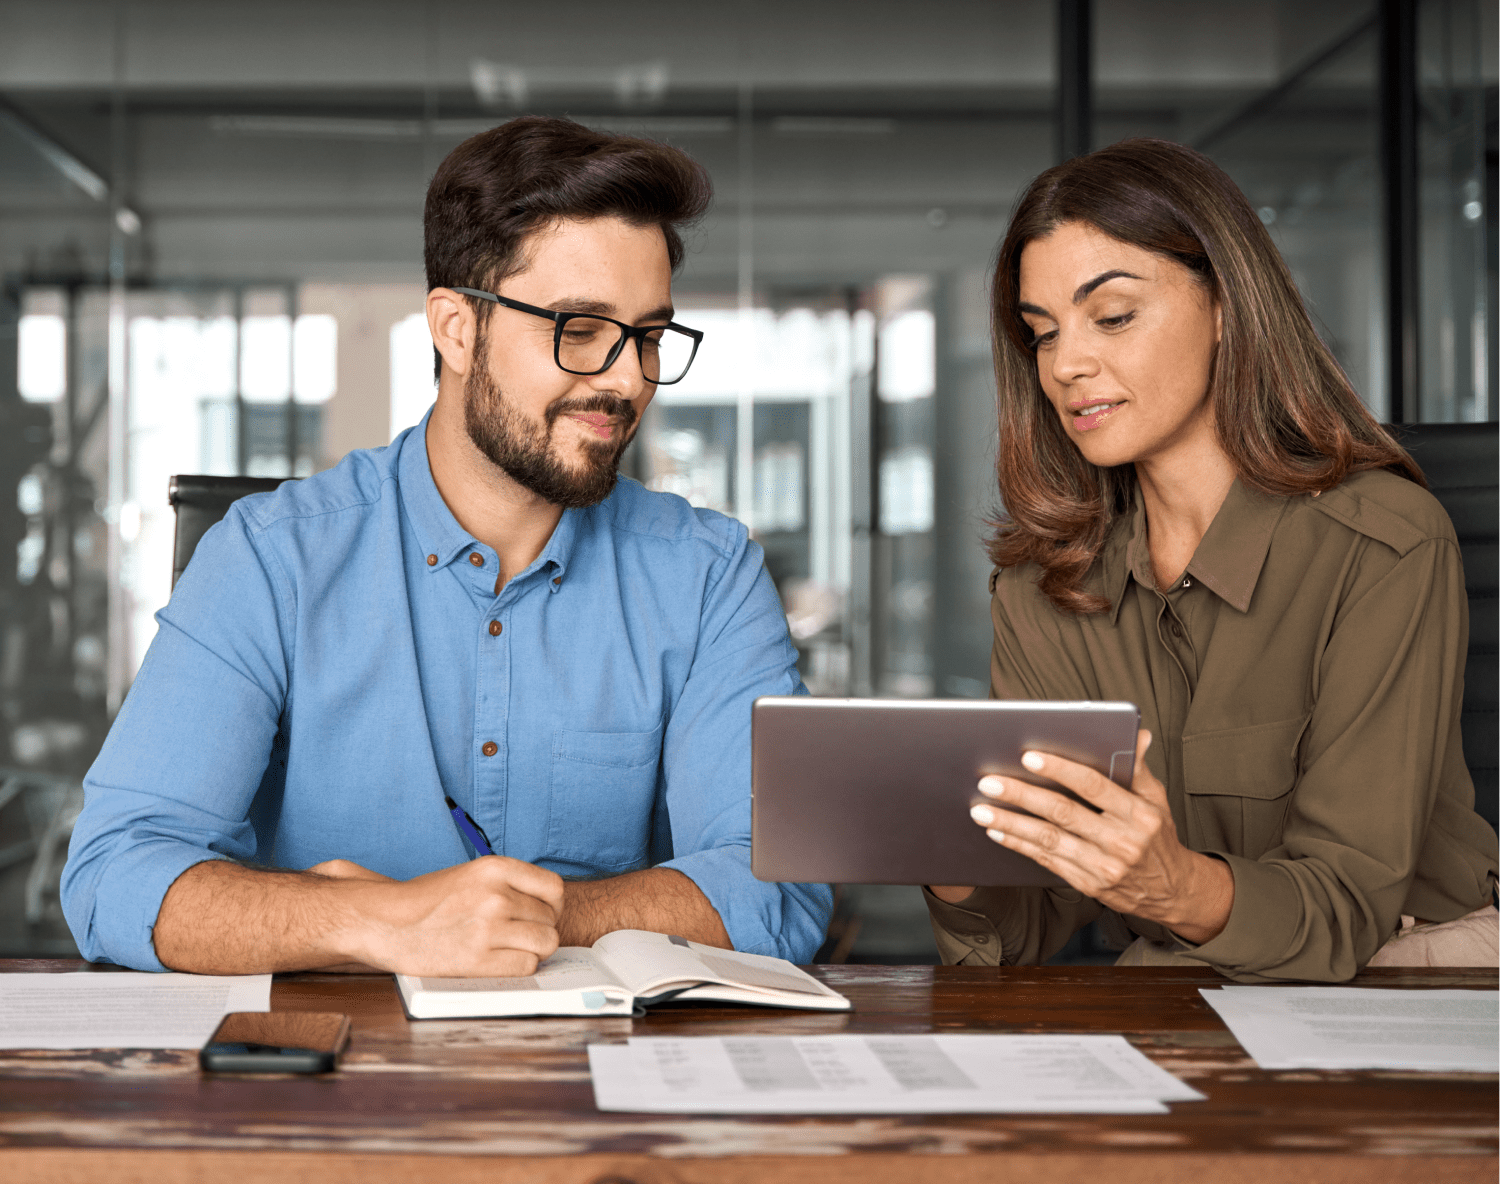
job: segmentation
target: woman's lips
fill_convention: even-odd
[[[1096,403],[1080,408],[1072,409],[1072,421],[1074,429],[1081,432],[1096,429],[1103,421],[1112,417],[1124,405],[1124,401],[1115,403]]]

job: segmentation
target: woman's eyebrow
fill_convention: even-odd
[[[1104,283],[1117,278],[1127,278],[1140,280],[1143,278],[1120,269],[1114,269],[1103,273],[1084,283],[1073,294],[1072,303],[1077,305]]]

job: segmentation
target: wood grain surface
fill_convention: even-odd
[[[353,1020],[353,1038],[341,1072],[323,1077],[203,1075],[192,1050],[0,1051],[0,1180],[97,1181],[359,1181],[537,1181],[546,1184],[935,1181],[1193,1181],[1203,1184],[1295,1179],[1298,1184],[1416,1180],[1429,1184],[1497,1178],[1496,1075],[1394,1072],[1259,1071],[1197,992],[1224,981],[1207,970],[1099,967],[985,968],[830,966],[812,972],[855,1002],[852,1015],[690,1005],[663,1008],[644,1019],[405,1020],[390,976],[278,975],[271,996],[274,1010],[344,1012]],[[1209,1095],[1205,1103],[1174,1103],[1170,1115],[683,1116],[600,1113],[594,1108],[584,1046],[644,1034],[934,1033],[941,1032],[1121,1032],[1153,1060]],[[1365,972],[1356,986],[1496,988],[1495,971],[1389,969]],[[80,962],[0,962],[0,971],[76,971]]]

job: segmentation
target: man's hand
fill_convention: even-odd
[[[515,976],[529,974],[558,947],[558,923],[562,912],[563,882],[554,873],[517,860],[492,856],[399,882],[344,860],[329,861],[306,873],[259,871],[223,861],[202,862],[184,872],[166,893],[153,933],[157,956],[170,968],[200,973],[239,974],[335,967],[356,963],[382,970],[425,976]]]
[[[1090,768],[1056,756],[1030,751],[1021,758],[1027,768],[1066,787],[1099,809],[1098,813],[1063,795],[1013,779],[990,775],[980,780],[979,789],[995,804],[974,806],[970,813],[993,841],[1030,858],[1112,910],[1163,924],[1185,939],[1202,944],[1223,931],[1235,898],[1232,874],[1223,862],[1189,850],[1179,841],[1164,788],[1144,764],[1151,734],[1140,731],[1131,790],[1126,790]],[[953,888],[933,891],[938,894],[964,891]]]
[[[562,911],[563,881],[554,872],[504,856],[487,856],[400,883],[359,867],[351,877],[368,886],[360,923],[352,935],[358,961],[399,973],[440,977],[527,976],[559,947],[557,925]]]

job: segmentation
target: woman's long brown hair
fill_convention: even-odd
[[[1135,138],[1054,167],[1037,177],[1022,196],[1000,248],[992,288],[993,341],[999,422],[998,484],[1004,508],[988,546],[991,559],[1000,568],[1035,562],[1041,569],[1038,588],[1061,612],[1107,612],[1109,602],[1081,587],[1118,517],[1130,508],[1135,482],[1133,465],[1099,468],[1082,457],[1041,388],[1029,329],[1018,311],[1020,257],[1025,246],[1065,223],[1078,222],[1183,265],[1198,277],[1222,309],[1223,327],[1208,389],[1218,438],[1242,482],[1265,493],[1285,496],[1330,489],[1358,470],[1388,468],[1426,487],[1421,470],[1366,409],[1311,323],[1288,269],[1262,223],[1232,180],[1208,158],[1177,143]]]

